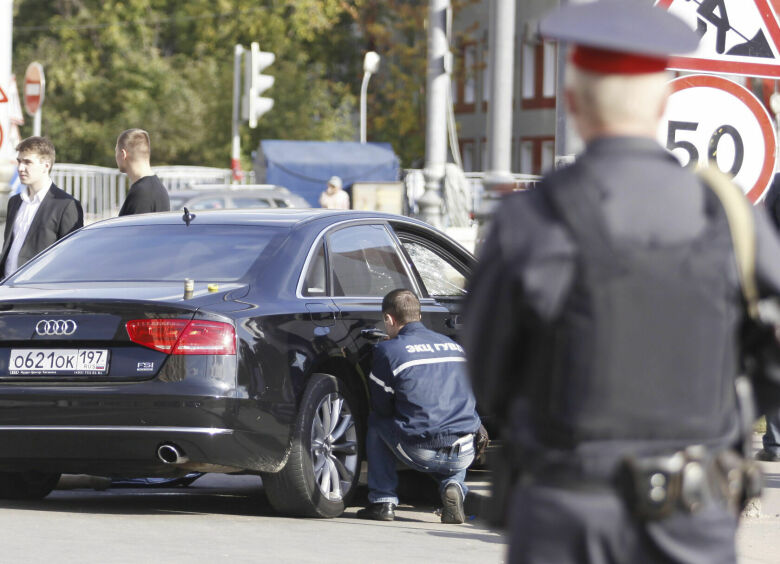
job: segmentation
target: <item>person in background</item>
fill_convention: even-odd
[[[327,183],[326,190],[321,193],[319,200],[320,206],[327,209],[350,209],[350,203],[348,194],[342,189],[342,181],[340,177],[336,176],[332,176]]]
[[[168,192],[157,176],[153,174],[150,164],[151,147],[149,134],[141,129],[129,129],[122,132],[117,139],[115,150],[116,163],[119,171],[128,175],[131,186],[126,198],[119,212],[119,216],[145,213],[170,211],[170,204]]]
[[[5,228],[5,235],[0,262],[5,277],[9,276],[38,253],[73,231],[83,226],[83,212],[80,202],[56,186],[51,180],[50,173],[55,161],[55,147],[48,138],[34,136],[23,140],[17,147],[17,170],[23,189],[8,200]]]

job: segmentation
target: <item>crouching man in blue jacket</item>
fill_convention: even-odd
[[[463,348],[447,337],[427,329],[421,322],[420,303],[413,291],[398,289],[386,294],[382,304],[383,319],[389,339],[378,344],[374,351],[370,384],[372,411],[369,415],[366,444],[368,467],[369,506],[358,511],[357,517],[392,522],[398,502],[396,459],[413,469],[429,474],[437,481],[443,504],[441,522],[446,523],[463,523],[465,519],[463,504],[467,489],[464,483],[467,469],[474,457],[474,434],[481,424],[475,408],[475,400],[467,375]]]

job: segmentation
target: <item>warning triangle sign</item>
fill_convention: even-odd
[[[689,24],[701,37],[698,49],[692,53],[671,57],[669,69],[776,78],[780,77],[780,28],[776,13],[769,0],[657,0],[656,5],[667,10]]]
[[[9,101],[9,100],[2,87],[1,85],[0,88],[0,103],[5,103]]]

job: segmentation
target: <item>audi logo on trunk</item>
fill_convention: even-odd
[[[74,334],[78,326],[74,320],[41,320],[36,324],[35,329],[37,334],[43,336],[66,336]]]

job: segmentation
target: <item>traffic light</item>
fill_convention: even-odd
[[[261,73],[276,60],[274,53],[260,51],[258,43],[253,42],[245,60],[245,91],[242,106],[242,118],[249,121],[249,127],[256,127],[258,118],[273,108],[274,102],[272,98],[264,97],[259,95],[273,85],[275,80],[273,76]]]

